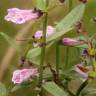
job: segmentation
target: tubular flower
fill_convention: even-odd
[[[47,26],[46,38],[47,37],[48,37],[54,33],[54,28],[51,26]],[[40,30],[35,33],[35,37],[36,39],[40,39],[43,35],[43,31],[41,30]]]
[[[51,26],[47,26],[46,37],[47,38],[53,34],[54,33],[54,29],[56,29]],[[40,30],[36,32],[34,36],[36,38],[34,39],[38,39],[37,40],[42,38],[43,36],[43,32],[44,31]],[[39,46],[39,42],[34,42],[33,45],[34,47],[38,47]]]
[[[64,45],[70,45],[68,46],[74,45],[78,43],[78,40],[77,39],[69,38],[63,38],[63,40],[62,41]]]
[[[4,19],[8,21],[10,21],[17,24],[22,24],[30,20],[34,20],[34,19],[38,18],[38,12],[34,12],[34,10],[23,10],[16,8],[11,8],[7,10],[8,14],[6,15]]]
[[[31,77],[34,77],[38,75],[38,73],[37,68],[30,68],[32,69],[27,69],[15,70],[13,73],[12,82],[15,84],[19,84],[27,80]]]

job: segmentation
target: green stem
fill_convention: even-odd
[[[73,3],[72,0],[69,0],[69,13],[72,9],[72,7]]]
[[[83,82],[77,91],[76,96],[79,96],[81,92],[86,86],[88,84],[88,80],[88,79],[84,81],[86,82]]]
[[[57,79],[58,80],[57,83],[59,83],[59,69],[60,57],[59,59],[60,55],[60,47],[57,41],[56,44],[56,67]]]
[[[65,65],[65,69],[67,67],[68,68],[69,61],[68,63],[69,59],[69,47],[67,46],[66,50],[66,54]]]
[[[40,65],[40,69],[39,82],[39,87],[42,87],[43,73],[43,67],[45,60],[45,56],[46,52],[45,54],[46,50],[46,45],[45,47],[46,41],[46,31],[47,27],[48,13],[46,12],[44,13],[43,22],[43,35],[42,42],[43,42],[41,50],[41,54]],[[50,0],[46,0],[46,8],[48,5],[48,1]]]
[[[69,47],[67,47],[66,50],[66,56],[65,65],[67,65],[68,68],[68,66],[69,54]],[[72,0],[69,0],[69,13],[71,11],[72,7]],[[67,67],[65,67],[65,68],[66,68]]]

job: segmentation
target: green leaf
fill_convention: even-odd
[[[0,84],[0,96],[7,96],[7,91],[5,87],[1,82]]]
[[[38,54],[40,54],[41,51],[41,48],[38,47],[37,48],[33,48],[32,50],[30,50],[30,52],[29,51],[27,55],[30,55],[28,57],[32,57],[33,56],[34,57],[38,56]],[[32,54],[33,54],[33,55]],[[32,55],[32,56],[31,55]]]
[[[47,43],[51,41],[61,37],[62,36],[66,33],[73,29],[75,27],[73,27],[76,23],[77,22],[82,18],[85,8],[85,5],[83,4],[78,5],[76,8],[75,8],[62,20],[61,21],[61,22],[57,24],[55,28],[56,28],[56,29],[53,35],[49,37],[48,37],[46,41],[48,41],[45,43]],[[38,63],[38,65],[40,60],[38,60],[38,58],[41,59],[39,58],[40,54],[40,50],[41,52],[40,48],[35,48],[33,49],[32,49],[29,51],[27,57],[30,58],[28,59],[32,61],[32,63]],[[43,3],[38,6],[40,6],[45,2],[42,0],[38,0],[38,5],[40,1],[41,4],[41,2]]]
[[[85,4],[81,4],[79,5],[72,10],[65,18],[64,16],[64,19],[59,22],[61,23],[58,23],[55,27],[56,29],[53,35],[48,38],[47,41],[48,42],[58,38],[62,36],[69,31],[73,29],[75,24],[80,20],[82,19],[85,9]]]
[[[34,64],[35,64],[39,65],[40,63],[40,58],[41,48],[39,47],[31,49],[30,49],[28,53],[27,54],[27,59],[33,63]],[[47,44],[46,50],[47,48],[46,52],[47,52],[49,48],[50,48],[53,43],[52,41],[48,46]]]
[[[14,92],[22,88],[22,85],[16,85],[12,88],[11,92]]]
[[[45,9],[46,11],[46,0],[37,0],[37,8],[44,11]]]
[[[46,41],[49,42],[58,38],[62,36],[66,33],[72,30],[73,28],[72,27],[68,29],[65,29],[61,32],[56,32],[56,30],[54,34],[52,34],[49,38],[48,37]]]
[[[60,23],[58,23],[58,26],[57,24],[56,29],[57,31],[61,31],[65,29],[67,29],[73,26],[75,25],[73,24],[77,24],[75,23],[82,19],[85,9],[85,4],[81,4],[76,7],[65,17],[64,17],[63,21],[62,19]]]
[[[10,92],[14,92],[20,90],[20,89],[28,87],[34,83],[32,82],[23,82],[23,83],[16,85],[12,88]]]
[[[19,53],[21,51],[19,46],[17,45],[15,41],[6,34],[2,32],[0,32],[0,35],[4,37],[4,40],[5,38],[10,45],[11,46],[17,50]]]
[[[53,82],[48,82],[44,84],[43,87],[45,90],[53,96],[68,96],[66,92],[65,92],[57,85]]]
[[[29,51],[27,55],[28,60],[35,64],[39,64],[40,63],[40,59],[39,56],[41,52],[41,48],[37,47],[39,48],[34,48],[30,50]]]
[[[79,45],[73,46],[79,48],[84,48],[82,49],[87,48],[88,48],[88,45],[86,44],[81,44],[83,45]]]

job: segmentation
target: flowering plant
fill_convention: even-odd
[[[33,22],[33,28],[34,30],[36,26],[36,28],[35,32],[33,29],[32,35],[27,38],[23,38],[23,39],[20,38],[15,40],[15,41],[3,32],[0,32],[0,35],[4,37],[12,47],[14,47],[19,53],[20,57],[19,68],[13,70],[13,74],[12,74],[11,78],[12,84],[15,86],[10,90],[12,91],[7,92],[6,88],[1,84],[3,86],[2,88],[6,91],[2,94],[0,94],[0,96],[3,96],[9,95],[13,94],[20,89],[31,86],[32,92],[31,91],[32,96],[50,96],[47,93],[53,96],[88,96],[85,94],[91,94],[83,90],[91,81],[95,80],[96,76],[96,50],[95,46],[96,44],[95,35],[90,37],[85,27],[84,21],[83,20],[83,16],[85,11],[85,7],[87,2],[87,0],[78,0],[80,4],[73,8],[73,0],[69,0],[69,2],[66,1],[68,0],[57,0],[58,4],[56,3],[56,5],[52,5],[49,3],[53,2],[49,0],[36,0],[36,3],[35,8],[31,9],[27,9],[11,8],[7,9],[7,14],[4,18],[5,21],[9,21],[12,23],[21,25],[30,22],[28,21]],[[67,16],[63,16],[65,17],[57,23],[53,22],[55,24],[51,25],[49,21],[49,17],[50,11],[51,11],[57,7],[60,6],[64,5],[65,3],[69,5],[69,10]],[[75,48],[75,53],[77,49],[80,53],[75,59],[79,59],[77,58],[80,57],[77,64],[73,65],[69,62],[70,57],[69,54],[69,48]],[[69,89],[70,82],[77,79],[81,82],[79,87],[77,86],[73,89],[79,88],[74,93],[70,87]],[[18,44],[15,42],[23,42],[21,41],[26,42],[27,40],[27,44],[23,47],[28,47],[24,50],[22,50]],[[74,32],[77,36],[72,37],[64,35],[71,31],[77,31],[75,32]],[[64,49],[66,54],[65,55],[67,56],[60,56],[64,53],[61,54],[61,46],[63,47],[62,49]],[[62,64],[61,66],[62,57],[64,57],[64,67]],[[93,22],[96,21],[94,16],[91,21]],[[54,0],[52,1],[57,2]],[[50,52],[51,49],[51,54]],[[72,58],[73,59],[74,55]]]

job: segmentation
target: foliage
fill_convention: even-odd
[[[64,18],[64,19],[59,22],[55,27],[56,29],[53,35],[52,35],[48,38],[46,43],[57,39],[64,35],[66,33],[73,29],[72,27],[77,23],[75,22],[78,22],[82,17],[84,12],[85,6],[86,5],[82,4],[80,5],[79,5],[74,9],[65,17]],[[39,55],[40,53],[40,48],[33,48],[35,49],[30,49],[32,50],[28,52],[27,58],[31,58],[33,61],[33,63],[38,63],[36,62],[35,61],[35,60],[38,61],[37,54]],[[34,55],[34,50],[38,51],[37,52],[36,51]],[[75,15],[75,19],[74,17]]]
[[[59,5],[59,4],[55,5],[55,7],[50,5],[51,0],[36,0],[36,6],[37,7],[32,10],[19,10],[18,12],[18,8],[14,8],[8,9],[8,14],[9,15],[5,16],[5,20],[18,24],[17,22],[23,23],[28,22],[31,18],[35,23],[35,21],[39,23],[41,25],[37,25],[43,30],[38,29],[36,33],[30,38],[24,40],[24,41],[28,41],[28,46],[27,50],[21,51],[20,47],[13,39],[3,32],[0,32],[0,35],[5,39],[6,39],[10,46],[11,46],[17,50],[18,52],[23,53],[23,55],[20,59],[20,67],[19,69],[14,71],[13,74],[14,79],[12,79],[12,83],[17,84],[12,88],[11,92],[14,93],[14,92],[26,87],[32,85],[32,96],[43,96],[43,94],[47,95],[58,96],[93,96],[96,94],[95,89],[88,89],[85,87],[89,84],[88,83],[96,79],[96,44],[95,35],[91,36],[90,37],[85,27],[85,25],[82,19],[84,14],[87,1],[79,0],[81,3],[74,8],[67,15],[63,17],[63,19],[59,21],[56,25],[52,27],[53,29],[47,30],[48,22],[48,17],[50,10],[48,9],[53,9]],[[80,55],[76,55],[75,59],[79,58],[79,63],[72,67],[72,63],[69,62],[69,60],[75,58],[69,56],[69,49],[70,48],[72,53],[73,49],[72,49],[73,47],[76,52],[76,50],[81,51]],[[72,80],[77,80],[75,79],[81,80],[81,83],[75,93],[72,92],[72,89],[69,88],[69,85]],[[7,91],[5,87],[1,82],[0,84],[0,96],[7,96]],[[71,34],[68,32],[76,30],[77,32],[75,38],[73,38],[69,36],[66,38],[66,33],[67,33]],[[67,69],[65,65],[65,70],[62,66],[62,57],[64,60],[66,65],[70,66],[71,67]],[[50,55],[55,56],[51,58],[53,62],[54,60],[53,58],[55,58],[55,62],[54,63],[52,62],[51,64],[50,60],[46,57],[50,57],[52,56]],[[69,10],[71,10],[72,6],[72,0],[69,0]],[[62,49],[61,51],[61,46],[65,53],[66,51],[66,56],[63,58],[64,55]],[[90,21],[95,22],[96,22],[96,17],[95,17]],[[62,3],[65,1],[58,0]],[[54,28],[53,33],[49,33],[53,30]],[[51,34],[50,37],[46,35]],[[85,88],[87,90],[82,90]],[[79,34],[81,35],[83,36],[79,36]],[[51,49],[51,53],[49,52]],[[14,18],[13,16],[14,13]],[[38,33],[37,35],[35,34]],[[67,39],[62,39],[65,38]],[[60,54],[62,53],[63,55]],[[14,74],[15,71],[15,76]],[[43,76],[46,75],[48,76]]]
[[[53,82],[48,82],[44,84],[43,87],[47,92],[48,90],[48,94],[49,93],[53,96],[68,96],[68,94],[62,90],[62,89],[57,86],[59,85],[57,85]]]

